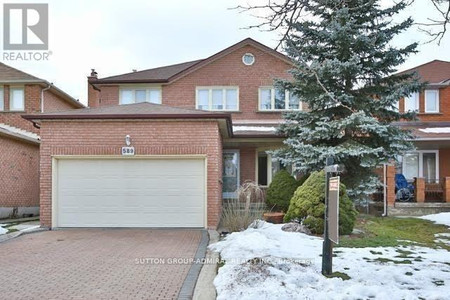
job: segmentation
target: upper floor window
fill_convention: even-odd
[[[281,110],[301,110],[301,103],[298,97],[289,91],[285,90],[278,89],[271,87],[263,87],[259,89],[259,110],[265,111],[270,110],[274,111]]]
[[[196,108],[201,110],[224,111],[239,111],[239,91],[237,87],[196,87]]]
[[[404,100],[404,110],[405,112],[412,111],[418,112],[419,110],[419,95],[418,93],[414,93],[409,96],[410,97],[405,97]]]
[[[10,89],[10,93],[9,110],[12,111],[23,111],[25,110],[24,99],[24,88],[11,87]]]
[[[439,90],[425,90],[425,113],[435,113],[439,112]]]
[[[0,111],[4,111],[4,91],[3,87],[0,87]]]
[[[127,104],[147,102],[158,104],[161,104],[161,88],[135,88],[131,89],[127,88],[122,88],[124,89],[120,89],[120,95],[119,104]]]

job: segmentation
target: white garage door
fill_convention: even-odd
[[[55,220],[54,226],[59,227],[205,227],[205,168],[203,159],[66,159],[57,161],[56,200],[54,204]]]

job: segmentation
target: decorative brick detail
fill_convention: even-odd
[[[137,155],[160,155],[203,154],[207,156],[207,200],[208,228],[216,228],[219,222],[221,212],[222,188],[220,182],[222,178],[222,142],[217,121],[163,121],[121,120],[119,121],[43,121],[41,125],[41,178],[40,182],[41,192],[41,223],[45,226],[51,226],[52,172],[52,156],[57,155],[116,155],[121,158],[120,150],[124,143],[125,135],[130,134]]]
[[[24,142],[6,137],[0,136],[0,207],[34,207],[39,206],[39,145]]]
[[[417,203],[424,203],[425,201],[425,179],[420,177],[416,178],[414,178],[415,195],[415,199]]]

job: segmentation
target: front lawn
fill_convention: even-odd
[[[444,248],[450,251],[450,243],[445,243],[446,235],[450,235],[450,230],[448,226],[436,224],[431,221],[415,218],[377,217],[364,215],[360,215],[355,226],[356,231],[361,233],[342,237],[340,241],[339,247],[377,247],[381,246],[386,247],[394,247],[404,245],[410,245],[415,244],[433,248],[440,247]]]
[[[219,253],[225,262],[220,268],[214,283],[218,293],[218,299],[398,299],[445,299],[448,295],[450,280],[449,230],[447,226],[437,225],[425,220],[409,218],[378,218],[363,216],[358,221],[357,229],[362,233],[341,238],[342,244],[334,249],[333,268],[334,274],[328,278],[321,274],[322,238],[301,233],[287,232],[281,230],[282,225],[276,225],[262,222],[255,228],[250,228],[242,232],[233,233],[221,241],[209,247]]]

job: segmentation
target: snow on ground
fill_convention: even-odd
[[[4,234],[8,232],[9,231],[1,226],[7,225],[5,224],[0,224],[0,235]]]
[[[426,133],[450,133],[450,127],[431,127],[433,128],[429,128],[419,129],[419,130]]]
[[[419,218],[432,221],[438,224],[446,225],[450,227],[450,212],[442,212],[444,213],[432,214],[419,217],[417,218]]]
[[[366,299],[370,298],[383,299],[444,299],[448,297],[450,289],[450,253],[443,249],[434,249],[416,246],[400,247],[354,248],[335,248],[334,253],[338,256],[333,258],[333,270],[347,274],[351,278],[345,281],[340,278],[327,278],[321,275],[321,263],[322,239],[300,233],[281,231],[281,225],[262,223],[262,227],[231,234],[222,241],[211,245],[210,249],[217,251],[226,262],[219,270],[214,282],[218,293],[218,299],[284,299]]]

